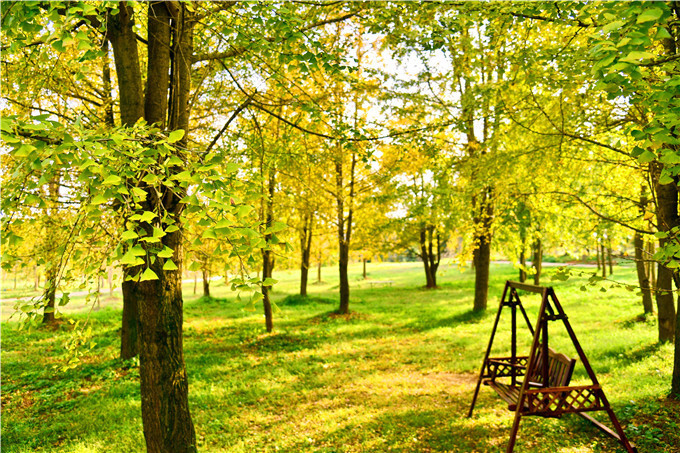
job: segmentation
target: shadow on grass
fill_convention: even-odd
[[[489,311],[476,311],[470,310],[459,314],[444,318],[434,319],[425,317],[420,319],[408,326],[419,331],[433,330],[433,329],[449,327],[454,327],[461,324],[477,324],[481,322],[487,317],[493,314]]]

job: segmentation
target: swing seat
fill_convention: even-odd
[[[496,381],[497,377],[517,376],[523,376],[526,369],[527,357],[517,357],[515,364],[511,363],[507,357],[500,358],[489,358],[487,365],[488,378],[482,382],[492,388],[502,399],[508,403],[508,409],[512,411],[516,409],[523,382],[516,381],[515,385]],[[529,377],[528,388],[545,388],[568,387],[577,359],[570,358],[564,354],[559,353],[548,347],[548,385],[543,385],[543,355],[540,349],[538,354],[537,361],[534,371]],[[525,400],[525,409],[529,409]]]

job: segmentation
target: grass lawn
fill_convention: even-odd
[[[472,314],[473,273],[445,265],[439,275],[440,290],[423,290],[424,274],[419,263],[369,263],[369,279],[394,281],[392,288],[362,281],[360,264],[350,268],[353,314],[343,317],[330,313],[337,308],[337,271],[324,268],[324,284],[310,285],[310,299],[292,298],[298,288],[296,271],[274,273],[280,283],[273,289],[277,306],[274,334],[266,334],[261,310],[249,311],[219,282],[213,283],[213,299],[205,300],[191,294],[192,284],[185,294],[185,353],[190,382],[190,403],[201,452],[504,452],[514,414],[490,389],[482,387],[473,419],[465,418],[505,280],[516,276],[511,265],[493,264],[488,312],[480,317]],[[82,364],[65,372],[61,368],[68,358],[64,345],[71,336],[71,324],[63,323],[56,329],[17,330],[11,321],[2,324],[2,452],[144,452],[137,365],[134,361],[122,362],[118,357],[121,300],[108,297],[99,311],[76,310],[68,316],[92,328],[93,349],[83,349]],[[634,293],[605,284],[606,293],[596,286],[581,290],[585,277],[572,277],[568,282],[544,281],[553,286],[620,421],[640,452],[680,452],[680,404],[667,400],[672,368],[671,346],[657,346],[655,321],[640,320],[641,303]],[[523,417],[516,452],[623,452],[619,445],[576,415],[566,415],[561,420]],[[575,356],[566,332],[556,326],[550,333],[553,349]],[[508,352],[509,319],[504,317],[495,343],[497,352]],[[538,309],[539,296],[529,295],[522,297],[533,323]],[[617,267],[615,279],[634,283],[633,267]],[[578,363],[573,381],[583,381],[586,372]],[[520,339],[526,350],[530,340],[528,332]]]

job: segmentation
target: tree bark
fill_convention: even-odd
[[[542,259],[543,253],[542,242],[540,238],[537,238],[533,245],[533,251],[532,266],[535,270],[534,277],[533,275],[534,285],[540,285],[540,279],[542,271]]]
[[[317,283],[320,284],[322,283],[321,270],[322,266],[322,262],[321,257],[322,257],[321,252],[320,250],[318,255],[317,274]]]
[[[475,218],[475,249],[473,252],[473,261],[475,265],[475,292],[473,306],[473,311],[483,311],[487,308],[490,268],[491,234],[491,230],[493,210],[491,196],[492,189],[488,186],[479,194],[479,198],[472,201],[478,210],[477,216]]]
[[[57,282],[59,271],[59,266],[57,256],[52,256],[50,261],[46,267],[46,288],[44,304],[42,324],[52,324],[56,321],[55,312],[56,306],[55,302],[56,296]],[[50,228],[50,224],[58,215],[56,205],[58,201],[59,193],[59,175],[55,175],[50,180],[48,184],[48,194],[51,205],[48,210],[48,228]]]
[[[342,155],[338,156],[336,163],[337,216],[338,226],[339,281],[340,301],[338,313],[343,314],[349,314],[349,309],[350,291],[348,274],[349,252],[352,228],[354,187],[354,175],[356,163],[356,156],[353,152],[350,170],[350,188],[348,200],[348,215],[345,219],[344,181],[343,174]],[[341,154],[343,150],[339,150]]]
[[[202,269],[202,273],[203,293],[203,297],[209,298],[210,296],[210,276],[207,269]]]
[[[613,260],[611,246],[611,240],[610,242],[610,246],[608,247],[607,248],[607,255],[609,268],[609,272],[610,276],[613,275]]]
[[[644,241],[641,233],[635,232],[634,237],[635,259],[638,281],[642,294],[642,302],[644,313],[649,314],[653,313],[653,304],[649,278],[646,269],[644,253]]]
[[[150,264],[150,269],[158,276],[158,280],[138,281],[128,279],[123,289],[126,305],[134,299],[137,303],[137,328],[139,343],[142,422],[148,453],[196,453],[196,438],[188,404],[188,381],[184,363],[182,325],[183,321],[182,276],[183,261],[182,228],[162,237],[161,244],[173,250],[172,260],[179,269],[172,271],[163,269],[164,259],[158,258]],[[143,114],[148,124],[162,124],[169,117],[170,130],[184,129],[185,136],[174,146],[178,149],[186,149],[189,126],[190,63],[193,50],[193,20],[184,3],[172,4],[175,9],[168,14],[171,3],[153,2],[148,4],[149,29],[148,40],[148,53],[152,59],[147,68],[148,96],[169,97],[169,101],[144,102],[136,35],[133,29],[133,9],[127,2],[120,2],[118,15],[109,14],[107,36],[113,47],[119,87],[121,118],[124,125],[134,124]],[[161,205],[178,226],[182,225],[181,217],[183,206],[180,202],[182,194],[165,188],[160,194],[142,184],[138,186],[147,192],[147,198],[141,208],[152,212]],[[162,82],[170,70],[170,52],[163,48],[171,49],[173,57],[172,89]],[[141,226],[151,235],[153,225],[142,222]],[[173,106],[172,115],[167,115],[162,107],[169,104]],[[171,173],[178,173],[182,168],[175,166],[168,169]],[[173,39],[166,31],[172,25]],[[130,308],[130,316],[135,312]]]
[[[267,196],[263,201],[265,228],[270,228],[273,222],[274,211],[273,213],[275,189],[276,185],[275,169],[269,169]],[[270,298],[270,287],[262,285],[262,290],[265,319],[266,332],[273,332],[273,315],[272,306]],[[274,262],[274,257],[270,248],[266,247],[261,249],[263,266],[262,269],[262,277],[263,281],[272,277]],[[265,233],[264,238],[265,242],[269,245],[272,236],[271,233]],[[264,166],[264,161],[261,165]]]
[[[599,245],[600,250],[600,254],[602,267],[602,277],[605,278],[607,277],[606,255],[605,251],[605,247],[602,241]]]
[[[300,296],[305,297],[307,296],[307,289],[310,263],[313,223],[313,215],[310,213],[306,213],[303,222],[303,226],[300,237],[301,251],[300,285]]]
[[[437,287],[436,276],[441,256],[440,245],[440,239],[439,234],[434,235],[434,226],[430,226],[426,227],[422,227],[420,231],[420,243],[421,251],[420,256],[423,262],[426,278],[426,288],[433,289]],[[434,242],[436,236],[436,251]]]
[[[367,278],[367,259],[365,258],[362,259],[363,269],[363,279],[366,280]]]
[[[657,276],[656,301],[657,305],[659,338],[659,342],[671,342],[674,338],[676,325],[675,300],[673,288],[673,271],[659,262]],[[659,184],[659,178],[664,165],[659,162],[651,162],[650,169],[657,199],[656,214],[658,231],[667,232],[680,224],[680,218],[678,214],[678,189],[675,182],[667,184]],[[658,245],[662,248],[668,243],[669,238],[661,238]]]
[[[126,279],[131,269],[125,269],[123,275],[123,281],[121,287],[123,299],[122,328],[121,326],[121,341],[120,358],[124,360],[130,359],[138,355],[139,351],[138,336],[138,305],[133,282]]]

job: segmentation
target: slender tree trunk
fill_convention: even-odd
[[[527,278],[527,274],[525,269],[526,267],[526,262],[525,249],[523,244],[519,255],[519,262],[520,266],[519,273],[519,281],[521,282],[525,282]]]
[[[533,277],[534,281],[534,285],[540,285],[540,279],[542,271],[542,259],[543,253],[542,242],[540,238],[537,238],[533,246],[533,252],[532,265],[535,270],[534,276]]]
[[[112,266],[108,266],[107,271],[107,277],[109,292],[109,296],[113,297],[113,268]]]
[[[272,224],[274,215],[273,208],[275,189],[275,169],[270,169],[269,174],[268,195],[265,201],[263,198],[263,211],[265,223],[265,228],[270,228]],[[270,298],[270,287],[262,285],[262,289],[265,320],[266,332],[273,332],[273,315],[272,306]],[[268,247],[261,250],[263,263],[262,272],[262,279],[265,280],[272,277],[274,262],[274,258],[271,251]],[[271,233],[266,233],[264,237],[266,243],[269,244],[271,240]]]
[[[363,265],[363,279],[366,280],[367,278],[367,259],[365,258],[362,259]]]
[[[634,238],[636,272],[637,270],[638,283],[641,289],[642,295],[642,302],[645,315],[653,313],[653,304],[649,278],[646,269],[644,253],[644,241],[641,233],[635,231]]]
[[[317,283],[320,284],[322,283],[322,275],[321,271],[322,265],[322,259],[321,261],[322,255],[320,250],[318,254],[317,274]]]
[[[197,293],[197,286],[198,276],[197,272],[193,272],[194,280],[193,290],[193,294],[196,295]]]
[[[596,244],[596,254],[597,268],[598,272],[601,268],[600,249],[599,244],[600,243]]]
[[[344,188],[342,156],[338,156],[338,160],[336,163],[336,177],[337,205],[339,260],[338,266],[339,270],[339,278],[340,302],[338,313],[343,314],[349,314],[349,309],[350,291],[348,274],[349,254],[350,243],[352,228],[353,208],[354,186],[354,174],[356,162],[356,156],[353,152],[350,170],[350,190],[348,200],[348,215],[345,219],[345,211]]]
[[[605,278],[607,277],[606,257],[605,248],[605,247],[602,241],[599,246],[600,248],[600,253],[602,268],[602,277]]]
[[[50,263],[47,264],[46,273],[46,284],[47,284],[45,296],[43,316],[42,320],[43,324],[51,324],[56,321],[55,314],[56,307],[55,302],[58,276],[59,272],[59,266],[57,262],[57,258],[53,256]],[[59,176],[55,175],[49,182],[48,186],[49,196],[51,206],[48,210],[48,221],[50,222],[54,220],[58,214],[56,206],[59,195]],[[16,272],[15,277],[16,280]]]
[[[648,241],[647,245],[648,267],[648,273],[650,281],[650,286],[654,295],[656,290],[657,285],[656,270],[656,264],[651,258],[655,253],[655,245],[654,241]]]
[[[610,240],[610,245],[607,249],[607,254],[609,269],[609,274],[612,275],[613,275],[613,261],[611,245],[611,241]]]
[[[203,293],[203,297],[207,297],[206,298],[210,297],[210,276],[207,270],[208,269],[202,269],[202,273]]]
[[[307,296],[308,277],[310,264],[311,250],[313,223],[313,215],[310,213],[306,213],[303,222],[303,226],[302,233],[300,237],[301,241],[301,253],[300,294],[303,298]]]
[[[40,285],[40,274],[38,266],[36,266],[38,265],[34,266],[35,272],[35,278],[34,291],[38,292]],[[14,275],[14,290],[16,290],[16,282],[17,284],[16,276],[16,272]]]

